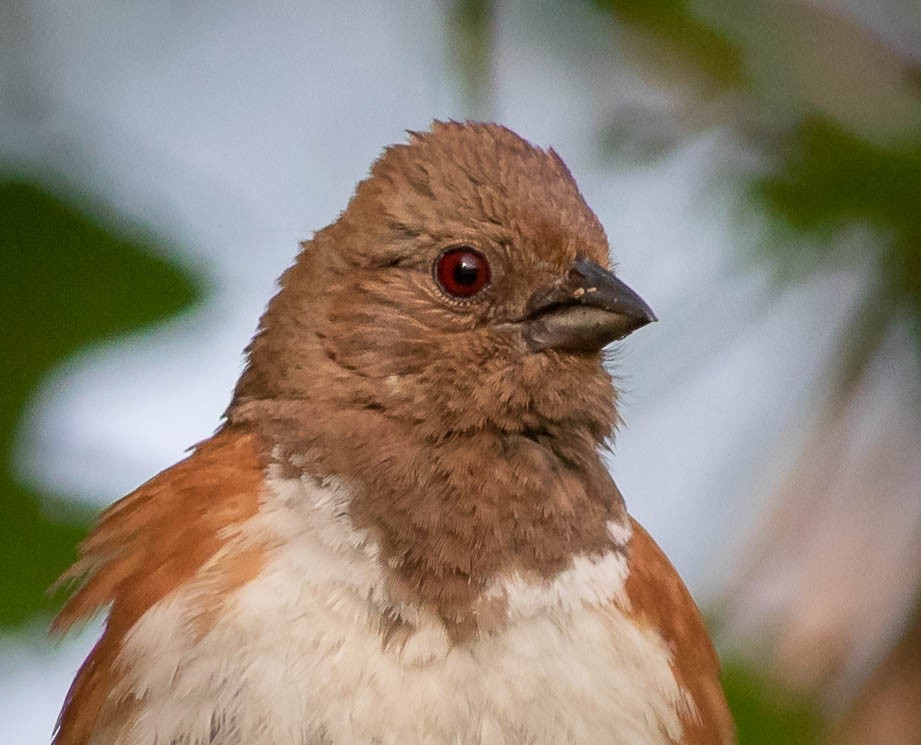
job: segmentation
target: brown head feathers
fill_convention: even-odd
[[[391,146],[375,164],[339,220],[305,243],[295,265],[286,272],[248,350],[249,364],[237,387],[230,416],[257,400],[328,399],[338,408],[366,408],[391,418],[431,426],[433,438],[486,428],[517,432],[574,420],[589,425],[597,441],[609,435],[615,420],[611,385],[597,355],[529,355],[514,324],[525,316],[534,291],[557,281],[580,255],[606,267],[609,261],[606,235],[557,154],[534,147],[504,127],[488,124],[436,123],[430,133],[412,134],[410,144]],[[459,300],[444,293],[433,279],[433,264],[441,252],[453,246],[469,246],[484,254],[492,269],[490,285],[474,298]],[[563,388],[562,374],[575,374]]]

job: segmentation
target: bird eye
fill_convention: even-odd
[[[439,285],[448,295],[458,298],[469,298],[481,291],[488,284],[490,277],[490,269],[488,261],[481,253],[468,246],[461,246],[444,251],[436,261],[433,273]]]

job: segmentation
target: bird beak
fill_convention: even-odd
[[[623,338],[635,330],[657,319],[652,310],[634,291],[601,266],[581,258],[575,261],[562,279],[534,293],[528,303],[526,314],[522,324],[525,341],[532,351],[552,349],[586,353],[599,351],[609,343]]]

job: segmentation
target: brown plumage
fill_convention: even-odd
[[[87,578],[62,608],[53,625],[54,632],[63,632],[108,606],[106,631],[78,672],[65,701],[55,741],[59,745],[76,745],[90,742],[92,734],[106,729],[112,721],[132,714],[138,703],[133,697],[113,698],[119,675],[116,660],[123,638],[145,612],[183,583],[195,582],[202,586],[202,617],[219,612],[225,595],[259,572],[259,556],[239,553],[216,569],[217,578],[200,571],[226,539],[226,532],[256,514],[263,467],[254,445],[254,437],[226,429],[196,447],[192,455],[148,481],[104,512],[92,534],[80,545],[80,558],[62,579]]]
[[[718,681],[718,663],[694,602],[653,540],[627,517],[623,501],[598,455],[617,423],[615,393],[600,350],[654,318],[643,302],[609,272],[607,238],[557,154],[535,148],[504,127],[447,123],[388,149],[338,220],[307,243],[283,279],[248,350],[248,364],[226,413],[226,424],[187,459],[171,467],[105,512],[69,575],[86,581],[67,604],[55,626],[65,630],[79,619],[110,606],[103,637],[77,676],[60,718],[55,744],[272,742],[274,722],[287,722],[312,694],[312,676],[277,689],[253,671],[265,664],[269,680],[300,664],[318,665],[355,703],[344,719],[311,706],[293,719],[298,742],[491,741],[486,729],[498,727],[506,741],[539,744],[552,736],[547,727],[580,732],[580,712],[566,698],[577,695],[564,679],[543,686],[548,712],[558,705],[574,720],[559,716],[538,735],[523,733],[535,715],[529,702],[507,707],[505,695],[478,693],[475,675],[468,695],[487,697],[461,716],[440,698],[446,708],[430,723],[423,715],[380,722],[374,707],[363,709],[367,689],[408,701],[470,674],[445,662],[421,668],[432,677],[421,692],[400,691],[420,649],[436,658],[443,648],[478,655],[485,644],[509,655],[526,681],[531,663],[517,657],[514,634],[535,634],[535,619],[572,614],[573,629],[611,613],[612,635],[635,628],[636,641],[611,638],[612,672],[593,672],[599,690],[625,690],[624,699],[601,707],[586,700],[585,732],[611,733],[609,742],[730,743],[732,725]],[[379,658],[346,665],[355,634],[376,634],[380,665],[411,665],[394,680],[369,672]],[[632,693],[626,659],[665,667],[654,675],[640,662],[636,690],[648,687],[650,702]],[[326,628],[318,607],[341,614],[344,603],[357,603],[350,615]],[[271,627],[265,614],[248,614],[267,602],[283,616]],[[533,670],[536,682],[551,664]],[[575,591],[576,606],[561,605]]]
[[[734,735],[734,726],[719,680],[719,662],[700,615],[687,589],[674,568],[659,547],[640,524],[631,519],[634,535],[630,543],[631,572],[627,580],[626,592],[631,602],[631,609],[638,623],[652,627],[667,641],[673,653],[672,664],[680,682],[689,691],[697,709],[697,713],[685,715],[686,729],[682,745],[698,745],[731,742]]]

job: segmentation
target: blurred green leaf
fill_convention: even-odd
[[[665,42],[677,59],[660,61],[664,64],[695,69],[703,74],[720,89],[742,85],[746,78],[741,50],[719,30],[713,28],[693,12],[689,0],[592,0],[596,6],[613,14],[624,23],[639,28]]]
[[[25,622],[38,612],[51,610],[54,604],[44,591],[75,557],[75,545],[85,532],[89,511],[66,506],[60,495],[39,495],[14,480],[11,467],[13,440],[25,407],[40,385],[43,376],[72,353],[89,344],[150,325],[189,306],[201,296],[198,284],[187,274],[151,252],[147,246],[120,237],[86,213],[37,186],[19,182],[0,182],[0,324],[0,455],[3,461],[0,470],[0,568],[0,627],[11,627]]]
[[[761,676],[739,661],[724,661],[723,683],[736,722],[739,745],[817,745],[823,730],[823,721],[816,706],[811,702],[792,695],[773,686]]]
[[[826,233],[836,230],[849,221],[862,220],[895,233],[918,236],[921,230],[921,141],[907,144],[902,149],[886,149],[857,137],[829,119],[812,116],[804,119],[789,133],[781,147],[772,175],[756,181],[756,192],[776,214],[800,229]]]
[[[921,355],[921,138],[897,148],[884,148],[861,139],[829,120],[814,116],[805,119],[786,136],[771,174],[756,181],[752,193],[772,217],[799,231],[816,236],[820,240],[807,244],[795,241],[796,255],[784,250],[784,242],[778,242],[772,258],[800,268],[812,269],[829,260],[848,258],[840,255],[847,245],[835,240],[835,233],[843,228],[867,224],[881,236],[871,247],[861,243],[857,250],[874,252],[872,259],[876,274],[871,301],[875,306],[874,313],[884,310],[883,326],[898,316],[908,316],[915,330],[916,347]],[[867,258],[864,252],[857,260],[864,262]]]

